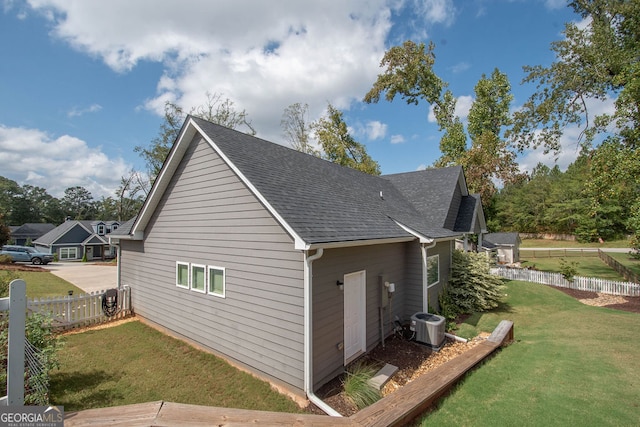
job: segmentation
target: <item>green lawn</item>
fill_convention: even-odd
[[[513,320],[516,341],[470,373],[451,395],[441,402],[436,410],[422,419],[422,426],[573,426],[625,426],[640,425],[640,374],[637,357],[640,352],[640,341],[636,339],[640,326],[640,314],[584,305],[556,289],[542,285],[511,281],[506,286],[504,304],[493,312],[469,317],[456,334],[470,337],[481,331],[492,331],[502,319]]]
[[[139,322],[135,321],[110,328],[63,336],[64,346],[59,355],[62,367],[51,374],[51,402],[56,405],[64,405],[66,411],[71,411],[163,400],[180,403],[286,412],[302,412],[293,401],[272,389],[269,384],[231,366],[219,358],[163,334]]]
[[[609,252],[608,254],[617,261],[632,271],[639,275],[640,275],[640,259],[631,257],[628,253],[613,253]]]
[[[594,277],[618,281],[626,281],[623,277],[605,263],[597,256],[581,257],[555,257],[533,258],[528,256],[527,251],[520,251],[521,262],[523,267],[532,267],[538,270],[561,273],[561,260],[564,259],[569,262],[576,262],[576,267],[577,275],[585,277]]]
[[[85,293],[81,289],[47,271],[40,272],[30,271],[12,271],[2,270],[0,266],[0,280],[4,280],[8,278],[9,280],[16,279],[21,279],[25,281],[27,285],[27,298],[35,298],[64,296],[68,295],[68,291],[72,290],[75,295]]]

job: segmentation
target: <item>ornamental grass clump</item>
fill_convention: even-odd
[[[457,250],[453,252],[451,273],[449,281],[439,299],[441,310],[441,314],[450,320],[461,314],[467,314],[488,311],[498,307],[502,296],[503,280],[497,276],[490,273],[489,259],[484,254],[472,252],[465,252]]]
[[[344,392],[347,397],[358,409],[362,409],[378,401],[381,397],[380,392],[367,382],[375,375],[377,369],[373,366],[360,362],[348,368],[343,384]]]

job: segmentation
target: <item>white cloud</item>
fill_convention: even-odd
[[[464,95],[460,96],[456,99],[456,106],[454,111],[454,115],[458,117],[464,122],[468,116],[469,112],[474,100],[473,96]],[[434,112],[434,106],[430,104],[428,116],[428,121],[432,123],[436,123],[436,118]]]
[[[94,113],[100,111],[102,108],[102,106],[98,104],[92,104],[92,105],[86,108],[82,108],[74,107],[67,113],[67,116],[71,118],[74,117],[78,117],[83,115],[87,113]]]
[[[383,139],[386,135],[387,129],[387,125],[382,123],[378,121],[371,121],[366,124],[366,130],[367,138],[370,140]]]
[[[428,22],[449,25],[452,23],[455,17],[456,10],[452,0],[416,0],[416,8],[418,11],[424,18]]]
[[[561,9],[567,7],[567,0],[545,0],[545,7],[552,10],[559,9]]]
[[[403,135],[398,134],[396,135],[392,135],[390,140],[391,144],[397,144],[404,143],[405,141],[405,139]]]
[[[120,183],[120,178],[130,170],[131,166],[122,159],[110,159],[99,149],[89,148],[85,141],[66,135],[55,138],[37,129],[14,128],[0,125],[0,162],[3,166],[3,176],[17,182],[21,185],[27,184],[44,188],[54,197],[62,197],[65,189],[74,186],[81,186],[90,191],[95,199],[112,195]]]
[[[458,74],[467,70],[472,66],[467,62],[462,61],[456,64],[450,68],[451,72],[455,74]]]
[[[222,94],[232,100],[237,108],[246,110],[259,136],[276,141],[281,141],[280,119],[285,107],[296,102],[308,103],[310,120],[318,119],[328,102],[340,109],[347,109],[367,91],[379,72],[379,63],[387,47],[385,41],[391,27],[392,10],[403,7],[407,4],[393,0],[352,0],[333,3],[328,8],[325,1],[260,2],[245,0],[213,3],[207,0],[187,0],[179,2],[60,0],[29,0],[32,7],[51,20],[52,34],[80,51],[99,58],[117,72],[128,72],[143,60],[163,63],[164,73],[157,85],[157,93],[145,101],[145,107],[161,115],[165,101],[173,101],[188,110],[205,102],[205,92]],[[452,2],[447,0],[410,3],[431,21],[446,22],[452,12]]]

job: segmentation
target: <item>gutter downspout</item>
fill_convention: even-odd
[[[431,244],[427,245],[423,243],[421,245],[422,261],[422,265],[423,269],[422,274],[424,294],[423,301],[423,311],[428,313],[429,307],[428,284],[427,261],[427,250],[433,248],[436,244],[435,239]]]
[[[308,251],[305,251],[304,276],[304,390],[310,402],[316,405],[328,415],[336,417],[342,417],[342,415],[328,405],[313,393],[313,376],[312,333],[312,262],[323,256],[323,248],[318,248],[314,255],[308,257]]]

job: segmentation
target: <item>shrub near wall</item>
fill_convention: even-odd
[[[485,254],[455,250],[452,256],[452,269],[449,281],[442,294],[440,300],[442,314],[451,321],[461,314],[468,314],[476,312],[484,312],[498,307],[502,296],[503,283],[502,279],[490,273],[489,261]]]

